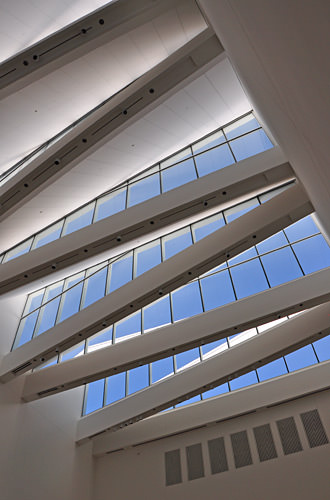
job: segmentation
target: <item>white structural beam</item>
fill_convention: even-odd
[[[308,200],[305,193],[299,185],[294,185],[267,202],[242,216],[203,239],[131,281],[125,285],[55,326],[43,334],[16,349],[4,357],[0,369],[0,381],[6,381],[54,357],[58,352],[63,351],[148,304],[165,294],[185,284],[189,281],[249,248],[313,211],[313,207]]]
[[[83,159],[130,124],[152,108],[150,107],[163,101],[174,88],[200,75],[204,71],[219,60],[219,56],[223,53],[223,49],[217,37],[213,35],[211,30],[207,29],[159,64],[146,73],[114,97],[84,120],[62,138],[52,145],[46,151],[11,178],[0,188],[0,221],[23,205],[25,201],[32,198],[45,187],[61,176]]]
[[[314,306],[330,299],[330,292],[325,284],[330,281],[330,272],[320,271],[260,293],[170,325],[162,327],[137,337],[98,350],[65,362],[28,374],[26,378],[22,397],[26,401],[30,401],[58,393],[89,382],[125,371],[212,341],[227,337],[257,326]],[[326,272],[326,276],[321,275]]]
[[[77,440],[80,441],[106,430],[114,431],[131,424],[224,383],[261,366],[312,341],[330,333],[330,304],[326,303],[292,318],[242,343],[178,373],[160,381],[136,393],[106,407],[83,418],[78,422],[77,435]]]
[[[220,39],[254,107],[265,120],[272,133],[284,151],[299,178],[303,183],[326,233],[330,237],[330,220],[329,216],[330,204],[329,147],[328,127],[330,110],[329,89],[329,2],[322,0],[315,2],[283,2],[256,0],[198,0],[199,5]]]
[[[247,414],[296,399],[302,396],[306,396],[330,389],[330,360],[322,363],[245,388],[224,394],[214,398],[153,416],[138,422],[132,426],[125,427],[114,433],[110,432],[105,432],[93,438],[93,456],[99,456],[124,449],[128,447],[143,444],[191,430]]]
[[[3,62],[0,66],[0,99],[4,98],[61,66],[72,61],[103,44],[108,42],[149,21],[170,8],[175,2],[171,0],[164,2],[160,0],[122,0],[111,2],[74,22],[24,50]]]
[[[109,249],[117,248],[120,253],[120,246],[134,239],[198,213],[220,205],[225,208],[230,203],[249,193],[257,194],[276,185],[293,179],[293,172],[280,150],[276,147],[253,157],[247,159],[184,185],[125,210],[124,217],[122,212],[106,218],[10,261],[0,265],[0,295],[19,288],[50,274],[63,270],[72,264],[76,264]]]

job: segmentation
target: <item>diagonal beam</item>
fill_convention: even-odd
[[[240,332],[259,325],[319,304],[330,299],[330,293],[324,285],[330,277],[330,272],[324,281],[322,274],[324,270],[270,289],[255,295],[164,327],[156,329],[137,337],[98,350],[68,361],[27,375],[22,397],[26,401],[30,401],[68,390],[74,387],[125,371],[210,342],[236,334]]]
[[[192,367],[156,383],[137,393],[125,398],[83,418],[78,423],[77,441],[78,442],[106,430],[114,431],[131,424],[171,406],[199,394],[259,367],[306,344],[330,333],[329,317],[330,313],[330,304],[326,303],[316,307],[262,333],[251,339],[244,342]]]
[[[165,294],[185,284],[195,277],[213,268],[273,234],[313,211],[313,207],[308,200],[305,193],[299,185],[295,185],[277,196],[227,225],[143,274],[49,330],[13,351],[4,357],[0,370],[0,380],[5,381],[39,365],[75,344],[134,312]]]
[[[106,218],[10,261],[0,265],[0,295],[19,288],[53,273],[63,270],[69,266],[101,253],[107,250],[119,248],[122,244],[160,229],[198,213],[220,205],[226,205],[251,192],[257,194],[276,185],[293,179],[293,171],[278,148],[273,148],[255,157],[252,157],[184,185],[146,201],[119,213]]]
[[[0,188],[0,221],[23,205],[25,201],[32,198],[45,187],[70,170],[80,161],[117,134],[127,126],[151,109],[152,105],[158,104],[164,100],[169,92],[184,81],[195,78],[207,67],[215,63],[223,52],[223,48],[217,38],[207,29],[155,67],[138,79],[78,125],[61,139],[51,146],[46,151],[11,178]]]
[[[105,43],[106,43],[151,20],[163,13],[176,3],[172,0],[165,2],[158,0],[122,0],[109,3],[103,7],[81,18],[24,50],[0,64],[0,99],[4,98],[61,66],[70,62]]]
[[[93,456],[99,456],[141,444],[145,444],[168,436],[172,436],[209,425],[245,415],[283,403],[294,401],[299,398],[313,394],[314,398],[317,393],[330,389],[330,360],[298,371],[256,384],[246,388],[221,395],[193,405],[185,406],[169,412],[156,414],[152,417],[138,422],[133,426],[127,426],[115,433],[105,432],[93,438]]]

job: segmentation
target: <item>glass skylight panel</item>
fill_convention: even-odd
[[[171,293],[172,299],[173,320],[176,321],[189,317],[196,315],[203,312],[202,302],[200,293],[199,284],[196,280],[182,287],[175,291]]]
[[[37,325],[36,325],[34,334],[39,335],[53,327],[56,321],[57,317],[58,310],[61,298],[61,294],[63,287],[63,280],[50,286],[46,288],[45,294],[43,300],[43,305],[40,309]]]
[[[94,219],[94,223],[104,218],[108,217],[126,209],[126,196],[127,188],[123,187],[114,191],[107,195],[101,197],[97,200],[95,214]]]
[[[232,151],[236,159],[236,161],[240,161],[257,154],[265,151],[273,147],[272,143],[262,129],[255,131],[236,139],[232,140],[230,144]]]
[[[203,238],[225,225],[224,217],[223,217],[222,213],[219,213],[204,219],[196,223],[192,224],[192,229],[194,241],[198,241]]]
[[[161,263],[161,247],[160,238],[138,248],[136,252],[134,252],[134,263],[135,277],[147,271],[152,268]]]
[[[113,291],[122,286],[128,282],[133,278],[133,252],[131,252],[112,262],[108,288],[108,293]]]
[[[108,405],[121,399],[126,396],[126,373],[122,372],[114,375],[106,379],[107,383],[106,400],[105,404]]]
[[[115,342],[121,341],[125,339],[133,337],[141,334],[141,311],[137,311],[137,312],[119,321],[115,324],[114,334]]]
[[[149,365],[144,365],[133,369],[128,372],[128,394],[132,394],[148,386],[149,384]]]
[[[98,333],[91,337],[87,340],[87,345],[86,352],[92,352],[97,350],[101,348],[107,347],[112,344],[113,328],[111,325],[110,327]]]
[[[66,218],[64,225],[63,232],[63,236],[69,234],[78,230],[92,223],[93,216],[94,212],[95,202],[94,202],[73,213],[71,216]]]
[[[190,147],[189,147],[177,153],[176,153],[167,159],[161,162],[160,163],[160,169],[164,169],[175,164],[184,160],[192,156],[192,151]]]
[[[260,126],[256,119],[252,114],[248,114],[248,115],[235,121],[235,122],[223,128],[227,139],[232,139],[247,133],[260,127]]]
[[[7,262],[22,255],[26,254],[30,250],[32,243],[32,237],[21,244],[15,247],[11,250],[7,252],[6,253],[2,262],[3,263]]]
[[[222,131],[223,130],[220,130],[193,144],[192,147],[192,151],[194,155],[198,154],[224,143],[226,140]]]
[[[89,278],[84,282],[84,286],[81,303],[81,308],[86,307],[91,304],[103,297],[104,297],[106,288],[107,272],[107,268],[102,264],[91,268],[87,270],[86,275]]]
[[[202,154],[195,157],[195,161],[197,170],[200,177],[202,177],[212,172],[219,170],[235,163],[235,160],[229,147],[226,143],[223,145],[218,147],[210,150]]]
[[[224,211],[224,215],[227,223],[229,223],[241,216],[250,211],[258,206],[259,206],[259,202],[257,198],[253,198],[247,201],[246,201]]]
[[[169,324],[172,322],[171,308],[170,303],[170,297],[171,296],[167,295],[143,308],[143,324],[144,332],[147,332],[155,328]]]
[[[59,238],[60,238],[62,231],[64,220],[62,220],[55,224],[54,224],[35,236],[33,242],[31,249],[32,250],[36,248],[38,248],[47,244]]]
[[[151,383],[154,383],[167,377],[174,374],[174,359],[171,355],[171,357],[164,358],[151,363]]]
[[[210,276],[204,278],[200,280],[203,299],[204,307],[206,311],[216,308],[231,302],[235,300],[235,295],[231,279],[229,273],[226,269],[222,271],[217,273]]]
[[[197,175],[195,166],[193,158],[184,161],[166,169],[161,171],[162,192],[165,192],[197,179]]]
[[[128,186],[128,199],[127,206],[130,207],[140,203],[148,199],[155,197],[161,193],[159,173],[155,173],[157,174],[150,175],[138,181],[136,181]]]

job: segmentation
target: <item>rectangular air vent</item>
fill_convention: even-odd
[[[300,414],[300,416],[305,430],[310,447],[312,448],[324,445],[329,443],[327,436],[320,417],[317,409]]]
[[[208,446],[210,463],[211,467],[211,473],[214,474],[223,472],[228,471],[228,464],[226,454],[225,446],[223,437],[218,438],[214,439],[208,441]]]
[[[182,481],[181,462],[180,451],[179,449],[173,450],[165,453],[165,468],[166,486],[168,486],[181,483]]]
[[[272,434],[271,429],[269,424],[266,424],[253,428],[254,435],[257,447],[259,458],[261,462],[276,458],[277,458],[277,454]]]
[[[246,431],[241,431],[230,435],[231,440],[234,458],[236,468],[247,466],[253,464],[252,459],[247,433]]]
[[[204,477],[204,466],[203,462],[202,447],[200,443],[189,446],[186,447],[186,452],[188,472],[188,481]]]
[[[293,417],[287,417],[289,418],[282,419],[276,422],[278,429],[283,449],[284,454],[287,455],[298,452],[302,451],[302,447],[301,443],[295,422]]]

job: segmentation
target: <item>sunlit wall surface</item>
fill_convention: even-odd
[[[82,228],[184,184],[269,149],[274,147],[251,112],[243,117],[230,124],[226,125],[161,162],[148,168],[141,174],[130,179],[125,183],[92,201],[4,253],[0,258],[0,262],[4,263]]]

